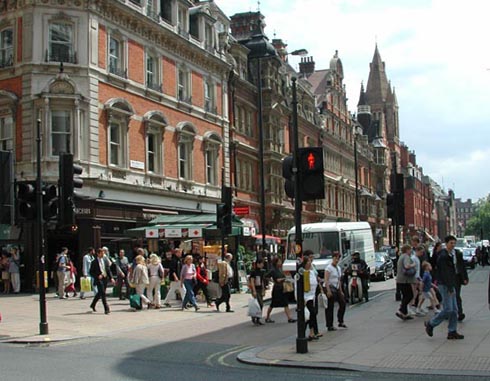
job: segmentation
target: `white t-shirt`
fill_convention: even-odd
[[[314,300],[315,298],[316,289],[318,284],[317,276],[313,270],[312,268],[308,273],[309,273],[309,277],[310,289],[308,292],[304,291],[304,301],[306,302],[310,300]]]
[[[420,272],[420,266],[421,266],[419,258],[414,254],[412,254],[411,257],[412,261],[416,264],[416,274],[415,274],[417,279],[421,279]]]
[[[326,267],[325,271],[329,272],[329,277],[328,281],[329,285],[330,285],[339,289],[340,287],[340,280],[342,275],[342,271],[339,265],[335,266],[331,264],[330,264]]]

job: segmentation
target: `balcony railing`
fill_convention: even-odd
[[[9,55],[8,57],[0,57],[0,68],[4,68],[13,66],[13,55]]]
[[[115,67],[111,65],[110,67],[109,65],[109,72],[114,75],[127,79],[127,71],[128,70],[117,67]]]
[[[47,49],[46,52],[46,62],[59,62],[77,64],[77,54],[76,52],[72,53],[66,52],[52,52],[50,53]]]
[[[162,85],[161,83],[157,83],[151,82],[152,83],[147,83],[147,87],[148,89],[162,93]]]

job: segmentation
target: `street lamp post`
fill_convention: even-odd
[[[358,160],[357,143],[357,139],[359,134],[355,130],[354,139],[354,159],[355,181],[355,194],[356,216],[356,221],[360,221],[360,215],[359,198],[359,194],[358,173]]]

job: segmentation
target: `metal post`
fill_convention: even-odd
[[[358,134],[356,132],[354,135],[354,159],[355,179],[355,195],[356,215],[356,221],[360,221],[359,197],[358,172],[358,167],[357,138]]]
[[[43,201],[42,188],[41,165],[41,120],[37,119],[37,136],[36,140],[37,144],[37,167],[36,190],[36,226],[38,242],[39,258],[39,272],[38,276],[39,280],[39,296],[40,318],[40,323],[39,327],[40,331],[40,335],[45,335],[49,333],[47,318],[46,303],[46,291],[44,282],[45,262],[45,245],[43,219]]]
[[[299,271],[303,255],[302,244],[302,231],[301,220],[302,206],[301,183],[301,175],[299,171],[299,137],[298,126],[297,103],[297,94],[296,83],[297,79],[292,77],[292,101],[293,133],[293,169],[295,192],[295,248],[297,259],[296,275],[297,277],[297,330],[296,349],[297,353],[308,353],[308,343],[305,335],[306,325],[304,314],[305,303],[304,302],[304,292],[303,273]]]
[[[265,199],[264,156],[264,143],[263,120],[262,82],[261,73],[261,60],[260,56],[257,60],[257,74],[258,106],[258,116],[259,138],[259,166],[260,188],[260,218],[262,241],[262,250],[266,250],[266,233],[265,229],[266,221]]]

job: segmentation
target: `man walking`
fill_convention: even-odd
[[[458,321],[462,321],[465,319],[465,315],[463,311],[462,301],[461,296],[461,288],[463,285],[467,285],[469,280],[464,261],[462,252],[458,250],[455,250],[455,258],[456,262],[455,264],[456,278],[456,282],[455,286],[456,296],[458,311]]]
[[[230,263],[232,262],[233,256],[230,252],[225,255],[224,261],[218,263],[219,284],[221,288],[222,294],[220,298],[215,301],[215,305],[218,312],[219,312],[219,307],[221,303],[225,303],[226,307],[226,312],[235,312],[231,309],[230,302],[230,294],[231,288],[230,284],[233,279],[234,273]]]
[[[109,314],[110,312],[109,306],[106,299],[106,289],[109,279],[112,283],[112,276],[110,268],[111,264],[109,259],[106,257],[104,257],[104,249],[98,249],[97,254],[97,258],[92,261],[90,268],[90,274],[94,279],[97,288],[97,292],[90,306],[90,307],[95,313],[96,311],[95,307],[100,298],[104,306],[105,314]]]
[[[125,252],[122,248],[119,252],[119,255],[115,262],[116,264],[117,277],[116,286],[117,295],[121,301],[126,298],[129,299],[129,289],[130,289],[127,278],[128,276],[129,263],[128,259],[125,255]],[[126,288],[123,294],[123,285]]]
[[[175,249],[175,253],[173,256],[171,250],[166,252],[166,259],[162,265],[166,269],[168,270],[168,274],[170,282],[170,286],[164,301],[163,302],[164,307],[171,307],[170,301],[171,297],[175,296],[175,292],[179,292],[182,301],[184,300],[186,291],[184,287],[182,287],[180,280],[180,275],[182,267],[182,263],[181,259],[182,255],[182,249]]]
[[[425,330],[428,336],[433,337],[433,329],[443,322],[446,319],[448,319],[448,332],[447,339],[451,340],[462,339],[465,337],[457,332],[458,316],[458,311],[456,295],[456,285],[457,281],[456,264],[456,255],[455,251],[456,237],[450,235],[445,238],[446,248],[441,250],[438,259],[438,272],[439,290],[441,294],[443,307],[442,311],[429,320],[425,322]]]

